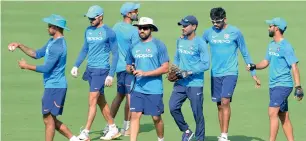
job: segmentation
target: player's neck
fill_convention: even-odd
[[[142,40],[142,42],[148,42],[152,40],[152,36],[149,36],[146,40]]]
[[[130,24],[132,23],[132,20],[129,18],[125,17],[123,20],[123,22]]]
[[[96,27],[99,28],[103,26],[103,21],[101,21],[99,25]]]
[[[195,32],[192,32],[188,37],[187,35],[188,40],[193,40],[193,39],[195,36]]]
[[[283,40],[284,39],[283,35],[275,35],[273,38],[274,42],[279,42]]]
[[[225,23],[222,29],[226,29],[228,26],[229,25]]]
[[[57,32],[53,35],[53,39],[55,39],[59,38],[63,36],[63,33]]]

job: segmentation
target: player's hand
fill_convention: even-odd
[[[255,86],[256,88],[260,88],[261,87],[261,83],[259,79],[258,80],[257,76],[253,76],[253,78],[256,84]]]
[[[144,71],[140,70],[135,70],[134,72],[133,70],[133,75],[135,75],[137,77],[146,76],[146,73]]]
[[[107,76],[105,80],[105,86],[109,87],[112,86],[113,78],[112,76]]]
[[[77,67],[73,67],[71,71],[71,75],[76,78],[78,75],[78,68]]]
[[[13,42],[8,45],[8,50],[13,52],[14,50],[20,46],[20,43]]]
[[[174,82],[178,80],[179,80],[176,73],[177,72],[171,71],[169,72],[167,77],[170,82]]]
[[[251,71],[256,69],[256,64],[248,64],[246,67],[247,72],[248,71]]]
[[[22,57],[22,59],[18,61],[19,67],[22,69],[26,69],[27,67],[27,63]]]
[[[137,69],[135,69],[135,64],[133,62],[132,65],[130,67],[130,71],[133,75],[135,73],[133,72]]]
[[[297,100],[300,101],[302,100],[304,95],[303,90],[301,86],[297,86],[295,87],[295,91],[294,95]]]
[[[193,74],[192,73],[191,71],[181,71],[176,74],[178,78],[179,79],[183,79]]]

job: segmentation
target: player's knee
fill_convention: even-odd
[[[139,120],[141,116],[142,113],[140,112],[131,112],[131,120]]]
[[[279,111],[276,107],[271,107],[270,106],[269,111],[268,113],[270,118],[275,118],[276,117],[277,119]]]
[[[220,104],[224,107],[229,107],[230,103],[230,99],[226,98],[225,98],[223,99],[222,100],[222,104]]]
[[[50,126],[54,124],[54,121],[51,115],[52,114],[45,114],[43,117],[44,124],[47,126]]]
[[[281,122],[284,123],[289,120],[289,113],[287,112],[279,112],[278,115]]]
[[[156,123],[161,123],[162,121],[162,120],[161,116],[152,116],[153,122]]]

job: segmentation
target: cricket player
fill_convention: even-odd
[[[85,31],[83,47],[76,61],[74,66],[71,71],[72,76],[77,77],[78,73],[78,69],[88,54],[87,62],[88,62],[85,73],[83,75],[83,80],[88,81],[90,87],[89,98],[89,109],[87,122],[85,128],[78,137],[82,140],[89,140],[89,133],[96,114],[96,105],[98,104],[100,108],[102,114],[109,126],[109,132],[105,135],[100,138],[104,140],[109,140],[117,138],[121,135],[117,128],[111,115],[110,110],[106,101],[104,94],[104,87],[107,86],[108,87],[112,85],[113,78],[115,73],[118,60],[117,43],[116,36],[113,30],[103,23],[104,9],[97,5],[95,5],[90,7],[88,11],[85,15],[89,20],[91,24]],[[109,64],[110,52],[112,52],[112,65]]]
[[[260,70],[264,69],[269,66],[269,86],[270,102],[269,106],[270,130],[270,137],[269,141],[275,141],[278,131],[279,124],[279,120],[281,121],[283,129],[288,141],[294,141],[293,128],[291,122],[289,118],[288,105],[288,98],[292,91],[295,85],[295,96],[299,101],[303,99],[304,94],[301,86],[299,70],[297,64],[299,61],[295,55],[294,50],[292,46],[288,40],[284,39],[283,33],[286,31],[287,25],[286,21],[283,18],[277,17],[270,20],[265,21],[269,26],[268,30],[269,32],[269,37],[272,37],[273,39],[269,44],[267,50],[266,55],[264,60],[257,64],[250,64],[247,66],[247,70],[253,70],[255,69]],[[294,78],[294,84],[292,79],[291,70]]]
[[[48,41],[41,49],[35,50],[24,45],[20,43],[13,42],[8,45],[9,50],[14,51],[17,47],[21,50],[27,55],[35,59],[45,58],[43,65],[33,65],[29,64],[23,59],[18,62],[21,69],[31,70],[39,73],[43,73],[44,85],[44,94],[42,98],[42,110],[43,118],[45,126],[45,141],[53,141],[54,135],[56,130],[71,141],[80,141],[77,137],[73,135],[66,125],[65,125],[59,120],[57,118],[58,115],[62,115],[66,96],[67,88],[67,82],[65,74],[67,51],[67,47],[66,42],[64,36],[64,29],[69,30],[66,25],[66,20],[60,15],[53,14],[43,19],[44,22],[48,23],[48,32],[51,37]]]
[[[195,32],[198,26],[198,21],[195,16],[189,15],[184,18],[178,22],[178,26],[182,26],[183,37],[179,38],[176,43],[176,53],[174,59],[174,64],[180,68],[184,72],[176,73],[176,75],[182,75],[181,79],[170,80],[171,82],[175,82],[172,94],[170,98],[169,105],[171,114],[179,128],[183,133],[182,137],[182,141],[190,141],[194,135],[194,134],[184,119],[181,110],[182,105],[188,97],[190,102],[194,118],[196,122],[196,128],[195,137],[196,141],[204,141],[205,137],[205,124],[203,112],[203,103],[204,71],[208,70],[210,65],[209,58],[208,50],[206,44],[202,38],[197,36]],[[168,75],[168,79],[170,78]]]
[[[129,92],[131,83],[134,77],[130,74],[126,72],[126,60],[125,62],[126,55],[128,50],[131,45],[132,44],[139,40],[139,37],[137,28],[131,24],[134,21],[138,21],[138,9],[140,8],[140,4],[138,4],[130,2],[127,2],[122,5],[120,12],[123,17],[123,21],[119,22],[114,25],[113,29],[116,34],[118,45],[119,58],[116,70],[117,76],[117,94],[112,103],[111,108],[111,113],[113,118],[115,118],[119,108],[124,98],[126,97],[126,101],[125,106],[123,128],[121,131],[121,134],[127,136],[130,134],[129,126],[130,124],[130,111],[129,102],[130,96]]]
[[[220,125],[221,135],[218,137],[220,141],[228,141],[228,131],[231,112],[230,104],[238,78],[238,49],[239,49],[243,57],[246,64],[253,63],[247,49],[244,38],[240,30],[236,27],[232,25],[226,23],[227,18],[225,10],[220,7],[216,8],[212,8],[210,12],[210,16],[213,26],[208,29],[204,31],[203,38],[210,46],[211,58],[212,62],[211,75],[211,87],[212,101],[217,103],[218,112],[218,116]],[[256,75],[254,70],[251,71],[251,75],[254,80],[256,84],[256,87],[260,87],[260,82]]]
[[[151,32],[157,32],[158,28],[154,24],[152,19],[147,17],[141,17],[138,23],[134,25],[137,26],[140,39],[140,41],[132,45],[127,54],[126,59],[127,64],[126,71],[131,74],[135,75],[136,78],[134,82],[132,87],[134,87],[131,93],[130,103],[131,121],[131,127],[130,141],[137,141],[138,134],[140,121],[142,114],[147,115],[151,115],[155,126],[158,138],[158,141],[164,141],[164,128],[163,121],[161,115],[164,111],[163,96],[163,86],[162,75],[168,72],[169,63],[169,59],[166,47],[164,43],[157,39],[152,37]]]

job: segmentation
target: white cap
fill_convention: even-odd
[[[152,19],[148,17],[142,17],[138,20],[140,21],[136,24],[133,25],[136,26],[142,26],[149,25],[154,29],[152,30],[157,32],[158,30],[157,26],[154,25],[153,19]]]

